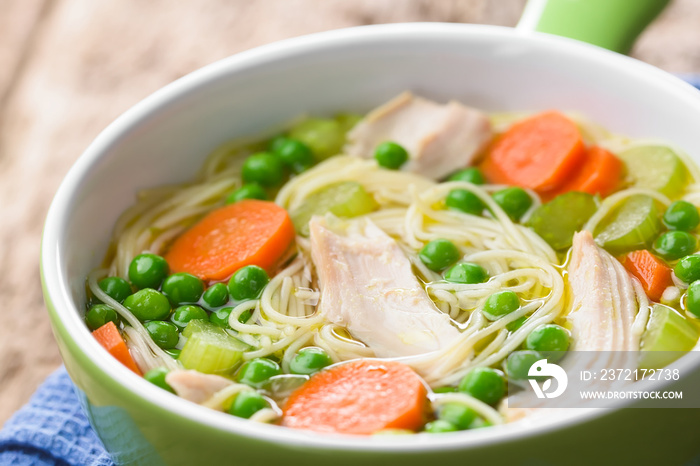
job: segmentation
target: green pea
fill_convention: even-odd
[[[300,350],[295,356],[290,363],[290,372],[293,374],[310,375],[333,363],[330,357],[323,349],[316,347],[308,347]]]
[[[494,321],[516,310],[520,307],[520,300],[515,292],[508,290],[503,290],[490,295],[485,302],[482,314],[489,320]]]
[[[236,395],[228,410],[229,414],[242,418],[249,419],[254,414],[262,409],[267,408],[268,404],[261,394],[255,391],[243,391]]]
[[[688,284],[700,279],[700,255],[688,255],[679,261],[674,268],[675,275],[682,281]]]
[[[467,394],[488,404],[493,405],[502,399],[506,391],[506,382],[500,371],[487,367],[478,367],[469,371],[462,379],[458,387],[459,391]]]
[[[437,239],[429,242],[420,250],[419,255],[420,260],[431,270],[438,272],[443,270],[458,261],[460,257],[460,253],[457,247],[451,241],[444,239]]]
[[[209,319],[208,315],[205,310],[198,306],[194,305],[184,305],[175,309],[169,320],[181,330],[183,330],[191,320],[203,320],[208,321]]]
[[[253,312],[252,308],[244,311],[239,315],[238,320],[239,322],[244,324],[248,322],[252,316]]]
[[[528,210],[533,205],[533,200],[527,192],[521,188],[517,187],[511,187],[495,192],[492,196],[493,199],[513,221],[518,221]]]
[[[470,191],[463,189],[454,189],[450,191],[445,199],[445,205],[450,209],[459,211],[473,215],[481,215],[484,209],[484,205],[481,199],[475,194]]]
[[[165,279],[162,285],[162,292],[170,301],[173,306],[178,306],[187,303],[197,303],[204,292],[204,285],[201,279],[189,273],[181,272],[170,275]]]
[[[667,209],[664,214],[663,219],[664,224],[670,229],[688,231],[694,230],[700,223],[700,216],[696,207],[689,202],[680,200],[672,203]]]
[[[118,315],[114,309],[104,304],[97,304],[92,306],[91,306],[86,314],[86,323],[91,330],[95,330],[110,322],[118,323]]]
[[[471,168],[463,169],[453,174],[449,177],[448,181],[459,181],[468,182],[477,185],[483,185],[485,182],[483,175],[478,168]]]
[[[284,164],[291,168],[294,173],[301,173],[313,166],[314,162],[313,154],[311,150],[307,145],[300,141],[295,139],[287,139],[279,144],[278,144],[274,152]]]
[[[232,307],[226,307],[224,308],[218,309],[212,312],[209,317],[210,322],[220,327],[225,328],[229,328],[229,316],[233,309]]]
[[[225,200],[225,204],[232,204],[247,199],[267,200],[268,196],[265,190],[259,184],[253,183],[249,183],[235,190],[228,195]]]
[[[243,383],[256,388],[260,387],[272,377],[281,374],[280,366],[275,362],[266,358],[255,358],[245,363],[239,371],[236,379],[239,383]]]
[[[269,144],[268,147],[269,152],[274,153],[272,154],[277,153],[280,148],[290,139],[284,135],[280,135],[272,139]]]
[[[289,133],[289,137],[300,141],[308,146],[312,151],[316,159],[323,160],[340,153],[345,142],[345,129],[339,122],[331,119],[310,118],[301,122],[291,129]]]
[[[166,318],[170,312],[170,302],[162,293],[150,288],[140,290],[126,298],[123,304],[130,311],[141,321],[156,320],[160,320]]]
[[[514,351],[507,357],[505,365],[505,373],[512,379],[527,379],[529,370],[534,363],[543,358],[540,354],[535,351],[527,350],[523,350],[521,351]]]
[[[179,340],[179,332],[177,326],[169,322],[154,320],[155,321],[146,322],[144,325],[152,339],[158,346],[164,349],[171,349],[175,347]]]
[[[153,384],[163,389],[172,393],[175,393],[171,386],[167,383],[165,379],[170,370],[164,367],[159,367],[149,371],[144,374],[144,379]]]
[[[458,263],[445,272],[445,280],[452,283],[469,284],[474,284],[483,283],[487,281],[489,277],[488,272],[478,264],[466,262],[467,263]]]
[[[228,302],[229,298],[228,289],[227,285],[223,283],[216,283],[208,288],[203,294],[202,299],[208,308],[212,309],[220,307],[224,305]]]
[[[230,315],[233,309],[232,307],[224,307],[226,308],[221,308],[214,311],[210,314],[209,319],[212,323],[223,328],[230,328],[229,321]],[[253,314],[253,310],[249,309],[242,312],[237,319],[239,323],[246,324]]]
[[[696,317],[700,318],[700,279],[691,283],[688,288],[686,297],[685,308],[692,314]]]
[[[242,177],[245,183],[257,183],[263,186],[270,187],[278,186],[282,182],[284,175],[284,168],[281,160],[275,155],[265,152],[250,155],[245,161],[242,168]]]
[[[523,316],[511,322],[506,325],[506,329],[511,332],[514,332],[520,328],[527,320],[527,316]]]
[[[173,348],[171,349],[165,349],[164,352],[169,355],[174,359],[178,359],[180,355],[181,351],[180,349]]]
[[[405,148],[395,142],[387,141],[378,145],[375,150],[374,156],[378,164],[384,168],[397,170],[405,163],[408,161],[409,155]]]
[[[251,265],[239,269],[231,278],[228,284],[230,294],[234,299],[239,301],[257,299],[260,295],[262,291],[269,281],[267,273],[261,268],[257,266]]]
[[[570,342],[570,335],[569,331],[559,325],[551,324],[547,324],[536,328],[528,336],[525,343],[525,349],[536,351],[553,360],[560,359],[568,349]]]
[[[441,419],[437,419],[437,420],[430,422],[425,425],[425,432],[430,433],[441,433],[454,432],[458,430],[451,422]]]
[[[129,280],[139,289],[149,288],[158,289],[163,281],[169,273],[169,267],[166,261],[163,257],[153,254],[145,253],[136,256],[130,264],[128,272]]]
[[[438,419],[449,422],[459,430],[466,430],[478,416],[476,411],[468,407],[458,403],[446,403],[440,407],[438,414]]]
[[[690,254],[695,251],[697,241],[695,237],[688,233],[683,231],[671,231],[663,234],[656,240],[653,246],[656,253],[667,260],[674,260]]]
[[[106,277],[99,281],[98,285],[100,289],[117,302],[122,303],[132,292],[131,285],[125,279],[118,277]]]

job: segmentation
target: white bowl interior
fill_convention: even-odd
[[[700,162],[700,140],[697,136],[697,123],[700,119],[700,99],[690,87],[663,72],[629,58],[564,39],[494,27],[434,24],[365,27],[338,31],[292,40],[250,51],[206,67],[161,90],[133,108],[102,133],[73,168],[60,189],[47,220],[42,257],[47,286],[58,312],[81,347],[112,372],[117,364],[97,349],[81,321],[85,276],[99,264],[107,246],[114,223],[121,212],[134,202],[137,190],[191,179],[212,149],[233,138],[258,133],[304,113],[325,115],[341,111],[363,112],[406,89],[442,101],[453,99],[490,111],[532,111],[551,108],[577,111],[617,133],[672,142]],[[162,404],[176,404],[168,397],[157,397],[146,384],[133,384],[135,390]]]

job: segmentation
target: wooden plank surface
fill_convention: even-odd
[[[526,0],[256,0],[171,2],[164,0],[0,0],[0,123],[0,261],[3,271],[0,281],[0,301],[4,318],[0,331],[0,424],[27,399],[43,378],[61,363],[42,301],[38,272],[39,244],[42,222],[53,194],[71,164],[101,129],[128,107],[165,84],[201,66],[228,55],[275,40],[335,28],[378,23],[410,21],[442,21],[514,25]],[[695,0],[677,0],[641,38],[634,55],[672,72],[700,72],[700,3]]]

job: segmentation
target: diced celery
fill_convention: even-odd
[[[220,327],[213,324],[205,320],[199,319],[189,321],[186,326],[182,332],[182,335],[188,338],[192,336],[192,334],[197,333],[201,331],[212,331],[216,328],[221,329]]]
[[[308,146],[312,151],[317,160],[323,160],[340,153],[345,142],[345,136],[346,128],[338,121],[333,119],[307,118],[296,125],[289,131],[289,137],[299,140]]]
[[[666,366],[682,356],[682,352],[692,351],[700,335],[694,325],[670,308],[656,304],[652,309],[651,317],[641,341],[641,357],[638,366],[643,369],[656,369]]]
[[[595,233],[596,242],[613,254],[622,254],[634,250],[647,248],[660,231],[661,224],[658,211],[653,198],[645,195],[633,195],[625,200],[604,218]]]
[[[182,334],[188,338],[180,354],[179,360],[186,369],[192,369],[204,373],[226,375],[233,373],[242,361],[242,354],[251,347],[227,333],[224,329],[205,321],[199,320],[193,320],[188,324]]]
[[[341,126],[344,132],[351,130],[355,125],[361,121],[363,117],[361,115],[348,113],[344,113],[336,115],[335,119]]]
[[[313,215],[321,215],[330,212],[339,217],[355,217],[375,211],[378,206],[373,197],[357,182],[347,181],[330,185],[310,195],[306,200],[303,205],[290,214],[298,234],[305,236],[309,235],[308,223]]]
[[[573,191],[558,196],[551,201],[538,207],[531,216],[528,223],[532,229],[556,250],[566,249],[572,245],[573,234],[581,229],[586,222],[597,210],[597,206],[594,197],[586,193]]]
[[[628,179],[635,187],[654,189],[670,197],[675,198],[681,194],[687,182],[687,170],[680,158],[668,147],[660,146],[640,146],[625,151],[619,154],[625,165]]]

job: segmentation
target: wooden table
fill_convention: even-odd
[[[515,25],[525,0],[204,0],[184,2],[157,0],[0,0],[0,197],[0,265],[0,306],[4,318],[0,330],[0,422],[4,422],[26,400],[45,376],[61,364],[42,299],[38,268],[41,227],[50,201],[66,171],[98,132],[127,108],[160,87],[208,63],[237,52],[272,41],[329,29],[367,24],[410,21],[437,21]],[[700,72],[700,3],[696,0],[676,0],[639,41],[632,55],[673,72]]]

